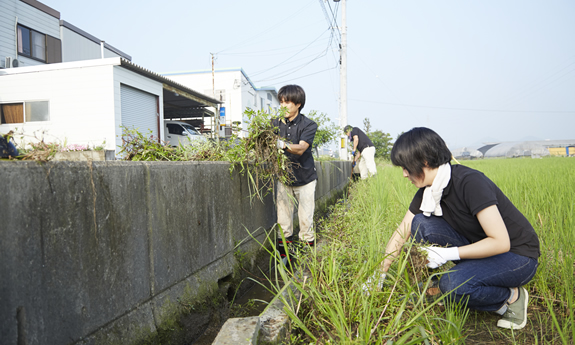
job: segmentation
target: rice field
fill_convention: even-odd
[[[330,217],[318,221],[322,248],[307,254],[304,260],[310,279],[293,278],[293,283],[303,295],[293,309],[286,308],[292,320],[293,329],[289,344],[473,344],[573,344],[575,337],[575,285],[574,266],[575,224],[575,158],[547,158],[543,159],[512,159],[465,161],[461,163],[483,172],[494,181],[533,225],[540,238],[541,248],[540,266],[535,277],[526,287],[530,293],[527,327],[514,331],[496,328],[498,317],[489,313],[472,311],[460,305],[426,301],[424,291],[429,281],[428,275],[406,247],[391,269],[382,292],[365,293],[361,287],[383,259],[385,244],[405,214],[416,188],[403,177],[401,169],[384,162],[378,164],[378,175],[366,181],[360,181],[352,186],[348,198],[334,207]]]

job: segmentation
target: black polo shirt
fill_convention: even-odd
[[[278,128],[280,137],[288,143],[299,144],[300,140],[306,142],[310,145],[302,155],[297,155],[290,153],[285,150],[284,153],[293,164],[294,182],[287,184],[290,186],[300,186],[305,185],[317,179],[317,175],[312,152],[313,141],[318,127],[315,122],[300,113],[291,122],[284,118],[280,119],[274,119],[272,123]]]
[[[481,172],[462,165],[453,165],[451,169],[451,178],[443,193],[440,205],[442,209],[444,219],[459,233],[473,243],[487,237],[476,216],[481,210],[496,204],[509,234],[511,245],[510,251],[517,254],[537,259],[540,255],[539,240],[533,227],[525,217],[492,181]],[[420,188],[415,195],[408,210],[415,214],[423,213],[420,209],[424,188]]]
[[[350,140],[353,144],[353,137],[357,135],[358,137],[358,144],[357,149],[361,154],[365,148],[369,147],[374,146],[372,142],[366,134],[361,130],[357,127],[353,127],[353,128],[350,133]]]

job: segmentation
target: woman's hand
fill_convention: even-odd
[[[459,254],[458,247],[452,247],[446,248],[440,247],[429,246],[420,248],[427,253],[428,262],[426,266],[433,269],[440,267],[448,261],[460,260]]]

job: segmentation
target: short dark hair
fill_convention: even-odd
[[[344,128],[344,133],[347,133],[353,129],[353,126],[349,125],[346,125]]]
[[[305,91],[298,85],[292,84],[290,85],[286,85],[281,88],[278,92],[278,97],[279,101],[293,102],[295,104],[300,104],[299,111],[301,112],[304,107],[306,99]]]
[[[444,141],[438,134],[429,128],[421,127],[416,127],[402,134],[396,141],[393,146],[391,153],[391,160],[393,165],[402,167],[407,170],[409,174],[417,178],[423,178],[424,174],[423,167],[436,168],[451,161],[451,153]]]

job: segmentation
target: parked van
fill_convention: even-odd
[[[177,146],[181,143],[185,145],[190,144],[195,141],[199,141],[204,142],[208,139],[200,133],[191,125],[184,122],[176,121],[165,121],[165,127],[164,131],[165,136],[165,140],[169,145],[173,146]]]

